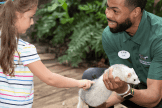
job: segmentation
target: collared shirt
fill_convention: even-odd
[[[109,28],[109,26],[106,27],[103,32],[102,37],[102,41],[103,47],[105,52],[108,57],[110,64],[110,66],[114,64],[124,64],[131,68],[135,68],[134,69],[140,80],[142,82],[146,83],[147,78],[159,80],[162,80],[162,18],[155,15],[144,10],[143,13],[142,18],[137,31],[133,37],[129,36],[125,31],[116,33],[112,33]],[[123,59],[118,56],[118,52],[124,50],[130,53],[130,57],[127,59]]]

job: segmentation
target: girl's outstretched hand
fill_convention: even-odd
[[[83,80],[79,80],[78,79],[79,83],[78,87],[80,88],[83,88],[85,90],[91,87],[92,84],[96,82],[90,80],[84,79]]]

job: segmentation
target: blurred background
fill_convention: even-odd
[[[77,79],[81,79],[83,72],[87,69],[91,67],[104,67],[109,68],[109,61],[103,49],[102,44],[102,33],[104,29],[108,25],[105,13],[106,5],[107,0],[39,0],[38,9],[34,18],[35,24],[30,27],[24,35],[20,35],[22,39],[31,43],[35,45],[43,63],[53,72],[57,73],[64,76],[73,78]],[[34,84],[35,94],[33,108],[76,108],[78,100],[78,88],[71,88],[69,89],[52,87],[47,85],[41,81],[36,77],[34,77]],[[162,17],[162,1],[158,0],[148,0],[145,10],[161,17]],[[123,108],[125,107],[119,104],[114,108]]]
[[[109,63],[108,59],[103,49],[102,44],[102,33],[104,29],[107,25],[107,22],[105,12],[106,6],[105,4],[107,0],[39,0],[39,4],[38,9],[34,18],[35,22],[35,25],[34,25],[28,30],[26,35],[31,39],[31,42],[44,43],[44,44],[48,43],[49,47],[47,50],[48,51],[56,54],[56,57],[60,63],[67,64],[70,66],[74,67],[85,66],[83,67],[92,66],[106,67],[110,64]],[[161,17],[162,15],[161,7],[162,5],[162,1],[158,0],[148,0],[145,10],[149,12],[153,13]]]

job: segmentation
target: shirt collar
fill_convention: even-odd
[[[147,27],[147,22],[146,24],[147,20],[147,14],[145,10],[143,12],[142,18],[139,25],[138,29],[133,37],[129,36],[124,30],[123,37],[123,42],[125,42],[129,39],[130,39],[138,44],[141,44],[142,43],[142,39],[141,38],[145,36],[141,34],[144,34],[146,31],[148,29],[144,27]],[[142,29],[142,33],[141,30],[140,29]]]

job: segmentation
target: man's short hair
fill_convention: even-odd
[[[129,8],[131,10],[135,9],[136,7],[140,7],[141,9],[141,13],[143,10],[143,8],[144,10],[147,2],[147,0],[125,0],[125,6]]]

